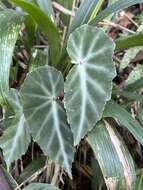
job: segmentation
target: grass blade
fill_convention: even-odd
[[[132,186],[136,178],[136,176],[134,164],[131,156],[124,143],[119,134],[109,123],[102,121],[101,120],[89,134],[87,139],[89,143],[93,149],[94,152],[101,169],[108,189],[131,189]]]
[[[25,11],[29,14],[31,15],[31,16],[35,21],[41,29],[44,32],[47,37],[50,48],[50,53],[53,66],[54,65],[56,65],[59,59],[60,55],[60,40],[59,33],[58,29],[48,16],[39,8],[35,5],[31,3],[29,3],[23,0],[10,0],[14,3],[19,6]]]

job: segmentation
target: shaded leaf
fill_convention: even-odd
[[[25,167],[21,174],[18,176],[17,180],[20,184],[21,183],[31,176],[43,167],[44,167],[44,166],[46,163],[46,158],[44,157],[39,157],[39,158],[32,161],[29,165]]]
[[[123,57],[120,65],[120,69],[123,69],[127,67],[128,65],[136,56],[143,48],[143,46],[139,47],[141,46],[137,47],[134,47],[127,50]],[[138,27],[137,32],[142,32],[143,30],[143,26],[142,25]]]
[[[0,10],[2,10],[6,9],[6,7],[2,1],[0,1]]]
[[[31,183],[31,184],[23,189],[24,190],[60,190],[58,188],[54,186],[49,184],[37,183]]]
[[[102,189],[103,190],[107,190],[103,175],[101,169],[97,160],[96,159],[92,159],[92,171],[93,169],[92,175],[93,173],[92,182],[92,190]]]
[[[3,190],[11,190],[10,184],[8,182],[6,178],[2,168],[0,168],[0,189]]]
[[[143,86],[143,77],[141,77],[141,78],[130,84],[125,86],[125,90],[131,91],[135,91],[142,88]]]
[[[142,105],[139,111],[137,116],[142,126],[143,126],[143,108]]]
[[[134,182],[136,178],[136,176],[134,164],[131,156],[129,152],[125,146],[121,138],[118,133],[110,124],[106,122],[100,121],[95,127],[88,135],[87,139],[89,143],[93,149],[94,152],[101,169],[108,189],[131,189]]]
[[[143,74],[143,65],[138,65],[140,64],[136,65],[132,71],[129,75],[126,81],[125,80],[125,84],[126,86],[132,84],[138,80],[142,78]]]
[[[15,189],[17,187],[17,183],[11,174],[9,173],[8,172],[5,168],[1,166],[1,168],[6,179],[6,180],[12,189]],[[3,188],[2,190],[4,190]],[[0,189],[1,189],[1,188],[0,187]]]
[[[141,47],[137,47],[131,48],[129,50],[128,49],[124,55],[120,65],[120,69],[122,69],[126,68],[129,64],[136,56],[143,48],[142,45]]]
[[[135,190],[143,190],[143,169],[140,169],[139,173],[136,180],[135,184],[133,188]],[[138,171],[137,170],[137,172],[138,172]]]
[[[101,119],[105,104],[111,98],[112,80],[115,76],[115,72],[116,73],[114,64],[112,60],[112,57],[114,49],[114,44],[105,34],[101,29],[96,28],[87,25],[83,25],[74,32],[70,36],[68,41],[67,50],[71,59],[71,62],[75,64],[69,73],[66,79],[65,86],[65,107],[67,112],[68,120],[71,126],[72,130],[74,134],[74,140],[76,146],[82,138],[94,127],[97,121]]]
[[[13,89],[11,89],[8,96],[7,95],[7,99],[10,105],[13,109],[15,114],[12,121],[11,122],[10,126],[6,129],[3,135],[0,139],[0,146],[3,150],[4,157],[8,167],[9,167],[12,162],[18,159],[27,151],[28,147],[29,144],[31,140],[29,132],[29,129],[26,122],[25,117],[23,113],[23,108],[22,108],[20,99],[19,95],[17,91]]]
[[[17,5],[19,6],[25,11],[29,14],[31,15],[31,16],[43,31],[47,37],[49,45],[51,50],[50,52],[52,63],[56,65],[58,60],[60,56],[60,39],[58,30],[54,23],[51,20],[42,10],[35,5],[31,3],[29,3],[23,0],[10,0],[13,2]]]
[[[21,94],[24,110],[25,117],[29,124],[32,135],[34,139],[41,147],[44,153],[50,157],[54,161],[64,167],[67,172],[71,175],[71,166],[73,158],[74,152],[73,141],[72,134],[67,122],[65,111],[58,98],[63,91],[64,81],[62,76],[60,72],[53,68],[49,66],[44,66],[39,68],[28,74],[23,86],[21,90]]]

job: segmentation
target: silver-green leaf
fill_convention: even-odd
[[[73,64],[75,64],[69,73],[66,79],[65,86],[65,107],[67,112],[68,120],[71,126],[72,130],[74,134],[74,142],[76,146],[82,138],[94,127],[97,121],[101,119],[104,108],[107,101],[111,98],[112,80],[116,74],[115,67],[112,58],[115,46],[112,40],[100,29],[87,25],[83,25],[70,35],[68,42],[67,49],[69,55]]]
[[[12,108],[14,112],[14,115],[10,125],[6,130],[3,135],[0,139],[0,146],[3,150],[3,152],[8,168],[12,162],[18,159],[27,151],[29,143],[30,143],[31,139],[28,126],[26,122],[25,117],[23,113],[23,109],[21,105],[21,104],[20,98],[17,90],[12,89],[9,92],[8,96],[7,94],[7,100]]]
[[[50,157],[54,161],[64,167],[64,168],[71,176],[71,167],[74,155],[73,139],[71,130],[68,125],[65,111],[59,99],[59,97],[63,91],[64,85],[64,81],[61,73],[52,67],[48,66],[40,67],[29,74],[28,75],[21,90],[21,95],[24,109],[24,113],[30,127],[31,132],[34,139],[41,147],[44,153]]]
[[[21,14],[11,10],[5,9],[7,10],[1,11],[0,12],[0,104],[2,104],[6,103],[6,94],[8,93],[9,89],[9,77],[10,67],[12,59],[13,50],[17,39],[18,38],[18,34],[20,30],[23,18],[23,17]]]

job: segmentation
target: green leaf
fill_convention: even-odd
[[[39,67],[43,66],[47,64],[48,64],[48,59],[47,52],[40,50],[36,49],[32,56],[29,66],[29,70],[30,72],[33,71]]]
[[[68,120],[71,126],[72,130],[74,134],[74,140],[76,146],[79,142],[95,125],[97,121],[101,119],[103,110],[106,103],[111,98],[112,80],[115,76],[115,67],[113,62],[112,57],[114,50],[114,44],[105,34],[101,29],[96,28],[87,25],[83,25],[74,32],[70,36],[68,41],[67,50],[71,59],[71,62],[75,64],[69,73],[66,80],[65,85],[65,107],[67,112]]]
[[[46,163],[46,158],[44,157],[39,157],[38,159],[34,160],[25,168],[24,169],[20,175],[19,175],[17,179],[18,183],[21,183],[31,176],[35,173],[42,168],[43,168]]]
[[[0,1],[0,11],[6,9],[6,7],[2,1]]]
[[[97,160],[96,159],[95,157],[93,160],[92,158],[92,164],[91,162],[92,166],[92,179],[91,177],[92,183],[92,190],[98,190],[96,189],[100,190],[98,189],[103,190],[107,190],[104,179],[101,169]]]
[[[113,91],[113,94],[118,95],[119,95],[128,99],[128,100],[135,101],[141,101],[139,102],[143,103],[143,95],[141,95],[137,93],[123,90],[124,91]]]
[[[31,51],[34,45],[35,38],[35,34],[36,32],[37,26],[33,19],[30,15],[28,15],[25,20],[25,21],[24,25],[25,23],[26,32],[23,39],[25,48],[30,55],[31,53]]]
[[[64,168],[71,176],[71,166],[73,159],[74,154],[73,139],[71,131],[68,125],[65,111],[59,99],[59,97],[63,91],[64,81],[62,76],[60,72],[53,68],[49,66],[44,66],[39,68],[28,74],[23,86],[21,90],[21,94],[24,110],[25,117],[29,124],[32,135],[34,139],[41,147],[44,153],[50,157],[54,161],[64,167]]]
[[[69,29],[69,33],[68,31],[69,34],[73,32],[76,28],[84,24],[87,24],[95,8],[98,3],[98,0],[86,0],[82,2],[78,10],[77,11],[75,16],[73,20]]]
[[[132,84],[142,78],[143,74],[143,65],[137,64],[139,65],[136,65],[129,75],[126,81],[125,80],[125,84],[126,86]]]
[[[117,11],[119,11],[135,4],[142,3],[143,1],[143,0],[125,0],[127,1],[123,0],[118,0],[118,1],[114,3],[105,9],[106,10],[100,11],[102,12],[98,15],[96,15],[98,16],[89,23],[91,24],[95,24],[100,21],[107,17],[111,14]]]
[[[23,0],[10,0],[14,3],[19,6],[25,11],[29,14],[31,15],[31,16],[43,31],[47,37],[51,52],[50,50],[50,52],[52,63],[52,64],[56,65],[59,59],[60,55],[60,39],[58,30],[54,23],[51,20],[42,10],[35,5],[31,3],[29,3]]]
[[[54,13],[52,5],[52,1],[50,0],[36,0],[40,8],[50,17],[53,22],[55,18],[54,17]]]
[[[136,56],[143,48],[143,46],[138,46],[140,47],[135,47],[128,49],[124,55],[120,65],[120,69],[123,69],[127,67],[128,65]],[[138,32],[142,32],[143,30],[143,26],[142,25],[138,27],[137,32],[138,34]]]
[[[109,0],[108,5],[108,6],[111,5],[117,1],[119,0]]]
[[[92,13],[88,22],[89,24],[91,20],[92,21],[95,17],[96,19],[96,17],[104,2],[104,0],[99,0],[96,6],[95,7],[95,8]]]
[[[117,131],[108,123],[106,122],[100,121],[95,127],[88,135],[87,139],[93,150],[95,154],[96,158],[99,163],[101,169],[108,189],[131,189],[132,186],[136,178],[135,175],[135,170],[133,161],[131,156]]]
[[[137,118],[138,118],[142,126],[143,126],[143,108],[142,105],[138,112]]]
[[[137,55],[143,48],[143,46],[139,47],[136,47],[128,49],[125,53],[123,57],[120,65],[120,69],[125,69]]]
[[[9,0],[0,0],[2,2],[3,6],[3,7],[10,8],[11,8],[11,4],[10,4]]]
[[[103,117],[110,117],[114,119],[119,125],[128,129],[138,142],[139,141],[143,146],[143,129],[140,125],[138,121],[132,117],[130,113],[127,112],[124,108],[112,101],[111,101],[107,103],[104,111]]]
[[[137,178],[135,184],[133,188],[135,190],[143,190],[143,169],[139,169],[141,170],[140,173]]]
[[[40,183],[31,183],[31,184],[24,188],[23,190],[60,190],[58,188],[52,185]]]
[[[133,35],[132,35],[119,39],[115,41],[116,45],[116,50],[120,50],[127,49],[132,47],[143,46],[143,33],[138,33]]]
[[[0,146],[3,150],[3,152],[8,168],[12,162],[18,159],[27,151],[29,143],[30,143],[31,139],[28,126],[25,119],[23,112],[23,108],[22,108],[20,99],[19,95],[17,91],[13,89],[11,89],[8,96],[7,95],[7,99],[15,114],[13,120],[11,121],[11,125],[7,128],[3,135],[0,139]]]
[[[3,10],[5,11],[0,11],[0,27],[1,25],[0,34],[0,104],[6,103],[6,94],[8,93],[9,89],[9,79],[10,67],[12,59],[13,52],[16,41],[18,37],[18,33],[19,33],[22,23],[23,17],[22,15],[11,10]]]
[[[142,88],[143,86],[143,77],[141,77],[141,78],[130,84],[126,86],[125,85],[125,90],[131,91],[135,91]]]

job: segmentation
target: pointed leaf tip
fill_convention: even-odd
[[[100,29],[87,25],[83,25],[70,35],[67,46],[67,50],[69,55],[71,59],[71,62],[75,64],[69,73],[66,79],[65,86],[65,98],[64,102],[67,113],[69,123],[71,127],[74,134],[74,142],[76,146],[80,141],[95,125],[97,121],[101,119],[104,108],[106,103],[111,97],[112,84],[112,80],[116,74],[115,66],[112,58],[115,47],[115,45],[111,39]]]

